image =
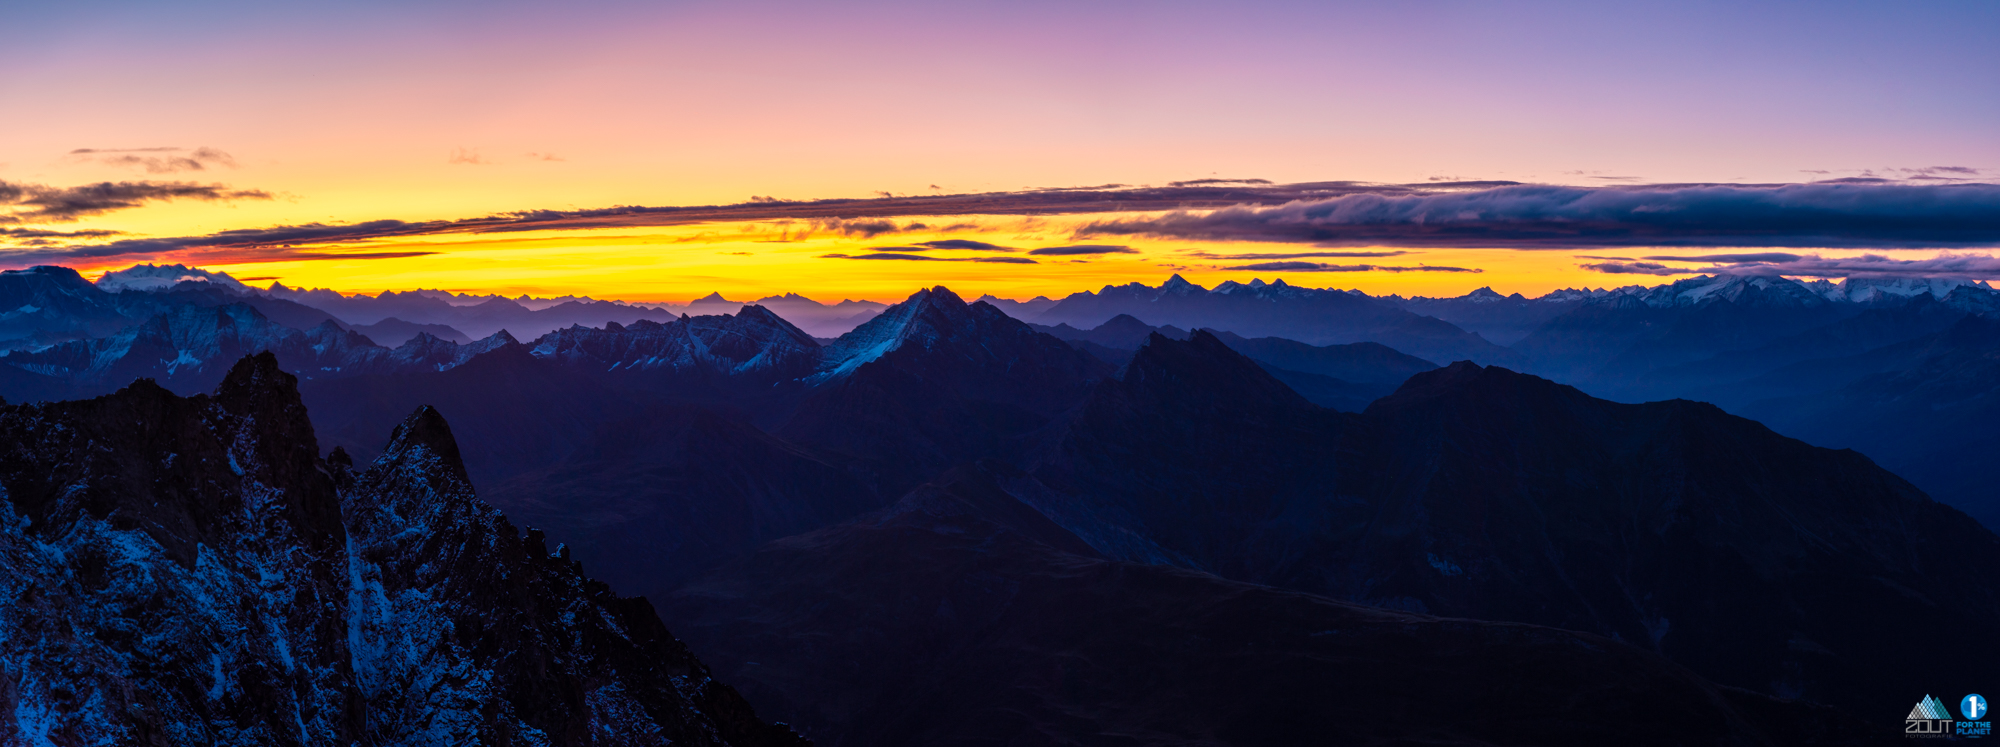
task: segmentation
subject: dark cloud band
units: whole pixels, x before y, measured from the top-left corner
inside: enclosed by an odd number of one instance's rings
[[[0,214],[0,224],[26,224],[73,221],[80,218],[139,207],[147,203],[183,200],[209,201],[264,200],[273,199],[273,194],[258,190],[236,190],[220,184],[200,184],[188,182],[105,182],[69,187],[63,187],[0,181],[0,208],[9,211]]]
[[[1140,235],[1186,239],[1317,243],[1322,245],[1433,248],[1572,249],[1635,246],[1702,246],[1868,248],[1941,248],[2000,245],[2000,184],[1893,184],[1815,183],[1776,186],[1692,185],[1589,187],[1519,185],[1437,194],[1356,194],[1270,206],[1237,206],[1206,213],[1178,212],[1162,216],[1094,222],[1078,233],[1089,236]]]
[[[1677,275],[1709,273],[1834,278],[1861,277],[1907,277],[1952,278],[1967,280],[2000,280],[2000,258],[1987,254],[1943,253],[1931,258],[1903,259],[1873,254],[1851,257],[1826,258],[1819,255],[1797,255],[1772,253],[1760,255],[1720,255],[1716,256],[1757,257],[1761,259],[1743,259],[1718,266],[1679,268],[1656,262],[1601,262],[1581,264],[1583,268],[1611,274]],[[1709,258],[1646,257],[1646,259],[1672,261],[1722,261]]]

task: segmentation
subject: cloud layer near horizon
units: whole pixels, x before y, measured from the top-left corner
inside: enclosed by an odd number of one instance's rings
[[[1580,264],[1583,268],[1610,274],[1656,275],[1727,274],[1835,278],[1876,278],[1899,277],[1951,278],[1971,281],[2000,279],[2000,258],[1987,254],[1947,254],[1921,259],[1901,259],[1873,254],[1842,258],[1826,258],[1816,255],[1770,253],[1754,255],[1716,255],[1700,257],[1651,256],[1643,259],[1676,262],[1719,262],[1723,264],[1700,267],[1674,267],[1658,261],[1609,261]]]
[[[228,230],[202,236],[117,239],[105,231],[9,233],[17,248],[0,255],[0,263],[13,266],[126,258],[140,261],[173,255],[185,261],[260,262],[346,257],[329,245],[413,236],[575,230],[735,221],[796,221],[803,231],[816,230],[866,238],[926,228],[924,223],[889,220],[950,215],[1048,215],[1183,210],[1162,215],[1101,220],[1087,224],[1078,236],[1141,235],[1200,240],[1423,248],[1579,249],[1653,246],[1894,249],[2000,246],[2000,185],[1853,183],[1572,187],[1477,181],[1411,185],[1320,182],[1304,184],[1022,191],[989,194],[798,201],[761,200],[726,206],[662,207],[628,206],[578,210],[524,210],[462,220],[319,223]],[[47,224],[168,200],[270,199],[267,192],[181,182],[111,182],[67,188],[0,182],[0,224]],[[1398,256],[1404,248],[1378,251],[1317,251],[1278,253],[1195,253],[1188,257],[1227,260]],[[1016,251],[1000,245],[956,239],[879,249],[882,253],[922,250]],[[1120,244],[1081,243],[1026,252],[1044,256],[1132,253]]]
[[[1783,247],[1911,249],[2000,245],[2000,184],[1894,184],[1816,183],[1785,185],[1690,185],[1587,187],[1515,185],[1438,194],[1355,194],[1269,206],[1237,206],[1205,213],[1179,212],[1153,217],[1092,222],[1078,233],[1088,236],[1135,235],[1205,240],[1310,243],[1325,246],[1390,246],[1425,248],[1577,249],[1640,246]]]

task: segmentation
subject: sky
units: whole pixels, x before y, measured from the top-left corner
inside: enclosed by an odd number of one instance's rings
[[[1334,238],[1343,250],[1405,253],[1373,258],[1300,258],[1339,269],[1239,269],[1268,263],[1202,257],[1310,252],[1329,237],[1199,229],[1161,209],[1108,218],[1103,211],[997,215],[905,198],[1113,185],[1152,186],[1212,178],[1418,186],[1501,181],[1683,198],[1658,184],[1775,185],[1857,179],[1907,192],[1851,192],[1870,205],[1954,203],[1966,231],[1944,238],[1878,230],[1863,237],[1749,232],[1728,244],[1684,240],[1715,231],[1681,225],[1653,247],[1773,248],[1825,262],[1873,255],[1923,262],[1989,253],[2000,238],[1990,194],[1959,189],[2000,180],[1999,6],[1993,3],[1063,2],[345,2],[84,2],[10,7],[0,44],[0,267],[55,262],[95,273],[144,261],[192,261],[236,275],[355,292],[411,287],[680,301],[708,293],[893,298],[930,283],[1024,298],[1183,274],[1201,283],[1260,277],[1389,293],[1455,295],[1482,286],[1534,294],[1565,286],[1656,282],[1643,240],[1550,245],[1506,230],[1448,247],[1393,231]],[[864,235],[787,211],[499,232],[425,231],[247,251],[179,241],[171,251],[105,251],[111,243],[387,221],[429,225],[523,212],[901,197],[896,236]],[[902,243],[959,239],[1008,247],[1019,262],[974,262],[980,251],[926,250],[956,260],[852,260],[890,238]],[[1120,222],[1172,230],[1102,235],[1082,230]],[[1030,255],[1035,248],[1121,246],[1100,254]],[[1875,209],[1814,202],[1830,221]]]

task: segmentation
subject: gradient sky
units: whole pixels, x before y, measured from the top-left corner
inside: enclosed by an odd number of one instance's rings
[[[1323,3],[925,3],[81,2],[11,7],[0,29],[0,181],[61,187],[116,180],[189,181],[267,192],[272,199],[161,202],[40,227],[169,237],[312,222],[461,219],[514,210],[737,203],[756,195],[793,199],[977,192],[1218,177],[1411,183],[1443,178],[1586,185],[1692,182],[1794,182],[1949,166],[1988,182],[2000,167],[1999,3]],[[1057,294],[1128,279],[1157,283],[1185,251],[1214,251],[1212,243],[1130,239],[1145,257],[1027,265],[809,261],[804,253],[864,249],[867,242],[832,241],[769,257],[687,240],[689,228],[573,233],[451,247],[427,258],[301,261],[225,267],[234,273],[351,290],[420,286],[681,300],[716,289],[744,294],[796,290],[817,296],[892,296],[934,278],[1011,295]],[[1582,269],[1571,256],[1501,250],[1454,250],[1422,261],[1486,269],[1486,273],[1343,273],[1337,284],[1382,292],[1462,292],[1481,285],[1533,293],[1564,285],[1629,282]],[[1003,225],[981,222],[980,236],[1060,243],[1060,227]],[[747,236],[769,228],[745,225],[713,229]]]

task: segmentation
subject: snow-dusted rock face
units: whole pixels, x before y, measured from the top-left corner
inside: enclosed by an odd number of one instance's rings
[[[34,352],[16,351],[0,359],[11,366],[39,374],[66,378],[80,386],[117,386],[140,377],[155,378],[174,386],[188,384],[199,390],[212,386],[231,363],[248,354],[268,349],[282,355],[288,366],[310,377],[367,367],[385,357],[388,351],[329,322],[306,333],[271,321],[249,305],[230,304],[212,307],[180,306],[107,337],[67,342]]]
[[[0,340],[15,340],[54,333],[64,338],[109,333],[129,323],[112,295],[101,290],[72,269],[52,266],[38,266],[23,270],[0,271]]]
[[[255,292],[253,288],[238,281],[226,273],[210,271],[178,264],[165,265],[139,264],[125,269],[109,272],[99,278],[96,284],[99,289],[114,293],[129,291],[154,291],[172,288],[182,283],[206,283],[243,292]]]
[[[271,321],[250,305],[228,304],[214,307],[179,306],[107,337],[70,341],[35,351],[15,351],[0,357],[0,362],[28,372],[65,380],[85,394],[105,392],[138,378],[153,378],[172,389],[187,392],[211,389],[232,363],[246,355],[268,350],[276,354],[283,368],[309,380],[366,374],[447,370],[479,354],[516,342],[504,332],[468,345],[458,345],[424,333],[394,350],[378,346],[366,337],[329,321],[304,331]]]
[[[1868,304],[1893,303],[1907,300],[1927,292],[1935,298],[1943,299],[1959,287],[1966,287],[1990,293],[1993,289],[1985,281],[1970,281],[1959,278],[1938,277],[1934,278],[1916,277],[1885,277],[1881,278],[1848,278],[1840,281],[1816,280],[1805,284],[1830,301]]]
[[[946,348],[1004,369],[1010,362],[1009,347],[1038,342],[1042,335],[987,303],[967,304],[945,286],[923,289],[826,346],[818,369],[808,381],[816,384],[849,374],[859,367],[905,347],[922,352]],[[1053,350],[1062,346],[1052,337],[1039,347]]]
[[[1650,288],[1633,288],[1629,293],[1653,308],[1669,308],[1693,306],[1724,300],[1741,305],[1780,308],[1811,308],[1827,303],[1823,297],[1801,283],[1783,277],[1718,274],[1700,276]]]
[[[984,303],[968,304],[944,287],[924,289],[825,347],[820,369],[804,380],[810,388],[799,406],[775,432],[782,438],[853,457],[870,464],[878,491],[897,494],[950,463],[1020,448],[1026,435],[1080,400],[1096,382],[1111,374],[1111,366]]]
[[[397,430],[384,457],[356,474],[340,452],[322,461],[293,378],[268,353],[239,362],[214,394],[182,398],[146,381],[97,400],[0,408],[0,635],[0,744],[454,745],[459,744],[792,744],[790,731],[757,721],[747,705],[668,634],[644,600],[617,598],[531,532],[525,537],[471,493],[447,425],[434,411],[422,409]]]
[[[537,340],[532,349],[534,356],[589,372],[663,371],[778,380],[794,378],[814,368],[820,360],[820,346],[812,337],[762,306],[748,305],[735,314],[685,317],[665,323],[639,321],[627,326],[613,323],[599,329],[578,326],[553,332]]]
[[[443,371],[462,365],[477,356],[506,346],[519,344],[517,340],[503,329],[483,339],[462,345],[439,338],[427,332],[421,332],[387,354],[389,364],[384,372],[406,373]]]

